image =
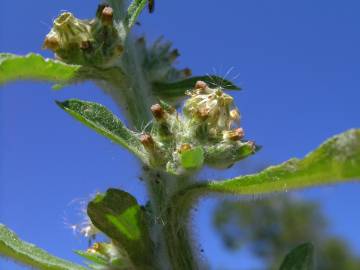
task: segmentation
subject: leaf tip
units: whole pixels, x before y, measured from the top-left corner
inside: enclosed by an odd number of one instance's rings
[[[58,100],[55,100],[56,105],[58,105],[61,109],[65,109],[65,102],[62,102]]]

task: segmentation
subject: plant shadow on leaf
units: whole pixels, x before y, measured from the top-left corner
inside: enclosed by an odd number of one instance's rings
[[[152,261],[152,243],[149,234],[144,211],[137,203],[136,199],[128,193],[117,189],[108,189],[106,193],[97,195],[88,205],[87,212],[93,224],[106,235],[113,240],[115,244],[126,252],[133,264],[139,267],[139,269],[151,269]]]

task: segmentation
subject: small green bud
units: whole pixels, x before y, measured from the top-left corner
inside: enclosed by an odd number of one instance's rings
[[[156,167],[160,167],[165,166],[166,163],[168,158],[167,157],[166,153],[160,148],[161,144],[160,144],[156,141],[154,139],[150,134],[141,134],[140,139],[140,141],[149,155],[149,162],[151,166]]]
[[[155,143],[151,135],[147,134],[142,134],[140,137],[140,141],[144,147],[147,151],[152,152],[155,150]]]
[[[112,25],[113,21],[113,9],[109,6],[107,6],[103,8],[101,15],[101,20],[103,24],[108,25]]]
[[[171,130],[171,125],[173,121],[172,116],[168,114],[168,112],[164,110],[162,106],[159,104],[153,104],[150,109],[156,121],[153,125],[152,129],[152,133],[160,142],[164,143],[168,143],[172,141],[173,140],[173,136]]]
[[[150,107],[152,108],[150,108],[153,115],[156,120],[160,120],[164,119],[165,113],[163,109],[160,104],[155,104]]]
[[[236,129],[227,131],[223,131],[223,140],[226,141],[226,140],[235,141],[241,140],[244,136],[244,130],[242,128],[238,128]]]

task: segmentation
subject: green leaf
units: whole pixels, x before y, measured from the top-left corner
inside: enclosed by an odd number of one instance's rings
[[[152,269],[152,243],[150,239],[144,213],[138,204],[135,198],[128,193],[117,189],[109,189],[106,193],[97,195],[88,205],[87,212],[91,220],[96,227],[113,240],[117,244],[126,251],[133,264],[142,269]]]
[[[141,160],[146,160],[142,151],[143,147],[135,133],[125,127],[123,123],[112,113],[107,108],[100,104],[92,102],[78,100],[76,99],[72,99],[62,102],[57,101],[57,104],[64,110],[76,119],[97,132],[124,147],[139,157]]]
[[[8,229],[4,225],[0,224],[0,256],[4,256],[9,258],[15,261],[37,269],[44,270],[85,270],[85,268],[79,265],[74,264],[49,254],[45,251],[37,247],[32,244],[20,240],[16,234]]]
[[[197,169],[202,167],[204,160],[204,150],[201,148],[203,147],[198,147],[191,149],[181,153],[180,158],[182,167],[186,169]]]
[[[56,60],[43,58],[41,55],[35,54],[29,54],[25,56],[13,55],[15,54],[0,53],[0,85],[16,80],[35,80],[56,82],[61,83],[67,82],[75,78],[80,67],[76,65],[69,65]]]
[[[187,195],[191,194],[196,197],[210,193],[224,193],[248,195],[283,191],[346,181],[360,179],[360,129],[353,129],[331,138],[324,143],[317,149],[309,154],[303,159],[292,159],[277,166],[272,166],[259,173],[250,175],[240,176],[229,180],[203,183],[189,187],[186,193]]]
[[[314,248],[312,244],[310,243],[305,243],[303,244],[298,246],[291,251],[285,258],[282,264],[281,265],[279,270],[314,270]]]
[[[232,90],[240,90],[242,89],[231,82],[220,77],[213,75],[207,76],[199,76],[190,78],[175,82],[170,83],[158,82],[153,83],[154,94],[161,98],[173,98],[185,96],[185,92],[194,88],[196,82],[200,80],[208,83],[210,87],[221,87],[225,89]]]
[[[109,264],[108,261],[105,256],[102,255],[98,253],[94,253],[77,250],[75,253],[84,258],[97,264],[103,265],[105,266]]]
[[[131,29],[134,24],[136,23],[138,17],[145,6],[147,1],[148,0],[133,0],[128,9],[127,14],[125,21],[125,26],[129,29]]]

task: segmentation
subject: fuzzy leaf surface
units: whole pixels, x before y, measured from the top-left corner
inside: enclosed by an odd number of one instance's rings
[[[314,186],[360,179],[360,129],[352,129],[335,136],[327,140],[315,150],[302,159],[291,159],[279,165],[270,167],[256,174],[241,176],[232,179],[221,181],[201,183],[188,188],[182,195],[183,197],[190,196],[198,197],[210,193],[221,193],[247,195],[284,191]]]
[[[57,103],[62,109],[81,122],[94,130],[98,133],[110,139],[115,142],[124,147],[136,155],[141,159],[145,159],[144,158],[142,150],[142,146],[136,134],[130,130],[126,128],[124,124],[111,112],[107,108],[100,104],[92,102],[78,100],[76,99],[71,99],[66,101]]]
[[[91,220],[95,226],[114,241],[119,244],[119,247],[125,249],[133,264],[137,266],[140,269],[152,269],[152,242],[151,242],[147,226],[144,213],[133,196],[126,192],[115,189],[108,189],[106,193],[97,195],[88,205],[87,212]]]
[[[314,248],[312,244],[310,243],[305,243],[300,245],[295,248],[288,254],[286,256],[279,269],[280,270],[314,270]]]
[[[240,90],[242,89],[231,82],[215,75],[209,76],[201,76],[193,77],[179,81],[170,83],[158,82],[153,83],[154,94],[161,98],[174,98],[181,97],[185,96],[186,91],[194,88],[196,82],[200,80],[207,82],[211,86],[220,86],[225,89],[232,90]]]
[[[48,81],[60,83],[64,83],[75,78],[81,66],[75,65],[69,65],[56,60],[44,58],[40,55],[31,53],[24,56],[21,56],[13,54],[4,53],[0,53],[0,85],[13,81],[18,80],[31,80]]]
[[[0,223],[0,256],[7,257],[15,261],[39,270],[85,270],[86,268],[72,263],[56,257],[37,247],[32,244],[23,241],[19,239],[17,235],[5,226]]]
[[[107,258],[96,253],[87,252],[78,250],[74,252],[84,258],[88,260],[93,262],[93,263],[106,266],[108,263]]]
[[[134,24],[136,23],[137,19],[141,12],[144,8],[146,6],[147,0],[133,0],[129,7],[127,12],[127,16],[125,20],[125,26],[129,29],[131,29]]]

